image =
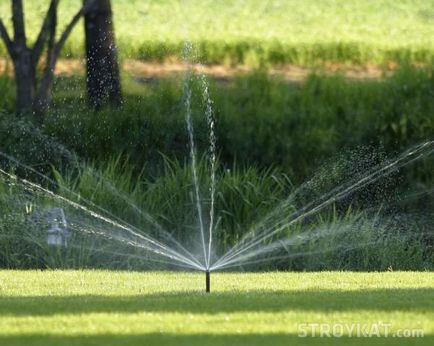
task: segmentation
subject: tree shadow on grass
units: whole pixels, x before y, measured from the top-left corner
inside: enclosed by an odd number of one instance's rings
[[[160,293],[126,296],[77,295],[72,296],[0,297],[0,316],[44,316],[58,314],[110,313],[167,312],[194,313],[203,313],[212,314],[217,313],[250,312],[313,311],[331,312],[336,311],[370,310],[385,311],[434,312],[434,288],[421,288],[419,289],[367,289],[351,291],[327,290],[268,291],[260,290],[203,293],[195,291],[188,292]]]
[[[17,336],[0,336],[0,344],[10,346],[20,346],[24,345],[41,346],[59,345],[66,346],[93,346],[102,345],[106,346],[123,345],[133,346],[154,345],[162,346],[169,345],[183,346],[206,345],[220,346],[237,345],[255,346],[298,345],[319,345],[323,346],[332,345],[377,345],[381,346],[396,345],[432,345],[434,342],[434,336],[426,336],[422,338],[409,338],[377,337],[366,338],[348,337],[335,338],[330,337],[302,338],[292,334],[225,334],[221,335],[203,334],[178,335],[172,334],[152,334],[130,335],[108,335],[108,334],[85,336],[86,335],[70,336],[56,336],[36,334],[35,335]]]

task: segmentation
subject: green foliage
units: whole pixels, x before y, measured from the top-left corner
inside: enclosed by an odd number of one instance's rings
[[[13,103],[15,96],[15,83],[11,80],[12,79],[7,77],[5,72],[5,74],[0,74],[0,89],[2,93],[2,97],[0,100],[0,111],[0,116],[2,115],[1,113],[3,110],[7,110],[11,111],[15,108]]]
[[[216,105],[219,115],[222,137],[232,139],[222,145],[224,158],[231,153],[241,159],[247,152],[249,159],[262,165],[278,164],[305,178],[315,170],[310,168],[344,148],[352,148],[361,144],[378,146],[383,145],[386,150],[400,150],[412,143],[433,137],[434,133],[434,103],[432,99],[434,87],[433,78],[428,74],[411,69],[404,69],[393,76],[382,81],[373,81],[351,82],[342,77],[336,76],[331,77],[312,75],[305,83],[295,86],[271,80],[264,74],[255,74],[248,78],[240,78],[227,94],[216,94]]]
[[[52,166],[60,167],[75,160],[75,155],[71,152],[60,143],[49,136],[42,130],[26,119],[17,119],[14,114],[0,114],[0,124],[1,152],[17,160],[35,168],[40,172],[50,174],[52,170]],[[1,155],[0,160],[3,168],[8,167],[13,167],[17,168],[17,165]]]
[[[369,145],[387,152],[403,150],[412,144],[434,137],[434,79],[430,71],[405,68],[383,80],[351,81],[339,76],[312,75],[305,83],[293,84],[271,78],[264,71],[238,77],[233,84],[223,85],[212,83],[211,90],[217,120],[218,146],[221,163],[228,168],[236,161],[240,166],[254,164],[259,167],[280,166],[297,183],[309,178],[320,164],[343,150]],[[125,155],[140,169],[146,162],[147,168],[162,166],[161,153],[182,162],[186,157],[187,138],[182,97],[182,86],[179,79],[164,80],[155,85],[143,85],[126,78],[127,99],[123,109],[116,111],[106,110],[96,114],[88,110],[80,99],[80,88],[70,88],[69,79],[58,81],[56,93],[57,107],[48,115],[45,127],[46,133],[77,153],[80,157],[91,160],[102,159],[112,155]],[[193,101],[196,132],[200,151],[206,150],[207,134],[201,101],[198,96]]]

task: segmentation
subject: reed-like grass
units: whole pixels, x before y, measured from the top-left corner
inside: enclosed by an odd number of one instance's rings
[[[277,241],[277,250],[253,257],[260,262],[250,266],[248,261],[241,262],[234,267],[243,269],[342,270],[428,269],[432,267],[432,255],[429,249],[431,220],[416,213],[407,218],[395,200],[384,206],[385,213],[371,212],[378,208],[374,197],[370,198],[365,190],[358,204],[352,195],[350,208],[345,201],[288,227],[250,250],[258,250]],[[125,269],[174,268],[169,264],[154,263],[162,258],[140,247],[146,242],[135,240],[127,230],[104,222],[64,202],[33,189],[29,194],[19,182],[13,184],[3,176],[1,184],[2,215],[0,221],[0,265],[9,268],[121,268]],[[191,196],[192,179],[189,167],[173,162],[165,162],[165,173],[152,180],[135,176],[133,169],[115,160],[101,169],[90,165],[78,167],[63,175],[56,173],[57,185],[55,192],[132,229],[139,234],[162,241],[173,249],[178,250],[177,241],[196,257],[200,253],[199,234],[196,210]],[[216,205],[218,224],[213,235],[213,262],[239,242],[243,235],[264,220],[271,230],[274,223],[284,225],[292,211],[302,207],[312,199],[328,191],[328,186],[321,181],[321,174],[297,192],[297,196],[282,204],[295,189],[286,176],[277,170],[261,171],[253,168],[235,169],[218,172]],[[37,217],[50,207],[64,207],[72,232],[69,249],[54,252],[46,244],[47,223]],[[203,161],[199,167],[203,211],[209,208],[209,179],[206,165]],[[369,190],[373,195],[377,190],[387,191],[387,184],[383,183]],[[387,208],[394,211],[395,217],[388,216]],[[297,241],[287,243],[287,239]]]
[[[262,72],[236,78],[234,83],[227,85],[212,83],[211,90],[217,122],[218,151],[222,164],[230,167],[235,161],[240,165],[254,165],[264,168],[275,166],[282,167],[291,178],[301,182],[313,174],[321,163],[348,149],[368,145],[387,152],[403,150],[410,145],[434,136],[434,104],[432,96],[434,81],[431,71],[406,68],[383,80],[365,81],[350,81],[340,76],[312,75],[305,83],[293,84],[275,79]],[[125,154],[140,167],[145,163],[150,166],[161,161],[160,153],[183,162],[186,157],[187,138],[182,99],[182,87],[179,79],[162,80],[159,84],[144,85],[126,77],[125,88],[127,97],[124,109],[117,111],[102,111],[97,116],[86,109],[83,98],[84,89],[78,83],[71,87],[70,80],[59,81],[57,92],[57,106],[48,117],[45,125],[46,133],[56,138],[84,158],[93,160],[113,155]],[[194,118],[199,148],[205,151],[207,132],[200,92],[193,91]]]

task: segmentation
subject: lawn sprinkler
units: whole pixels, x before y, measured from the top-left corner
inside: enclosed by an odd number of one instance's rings
[[[210,293],[210,271],[208,270],[205,271],[206,275],[206,293]]]
[[[47,211],[47,221],[49,225],[49,229],[47,231],[47,242],[50,247],[57,248],[67,248],[67,239],[69,236],[69,232],[67,228],[67,224],[64,212],[62,208],[54,208]]]

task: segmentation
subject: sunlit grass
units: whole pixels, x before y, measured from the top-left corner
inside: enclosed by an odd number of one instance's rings
[[[163,59],[169,56],[179,55],[186,37],[196,43],[204,62],[244,63],[255,65],[261,62],[311,64],[329,61],[344,63],[384,63],[389,61],[408,60],[428,63],[432,60],[434,52],[434,8],[432,2],[423,0],[394,1],[390,0],[326,0],[320,1],[312,0],[296,1],[274,0],[265,1],[261,0],[237,1],[188,0],[140,1],[113,0],[116,34],[122,56],[150,60]],[[49,0],[33,1],[26,0],[26,13],[30,36],[35,37]],[[67,44],[64,55],[83,56],[83,26],[80,22]],[[60,7],[60,26],[64,26],[82,2],[75,0],[62,0]],[[10,1],[2,1],[0,5],[1,17],[9,23]]]
[[[432,273],[399,272],[377,273],[326,272],[320,273],[220,273],[212,275],[212,292],[209,296],[204,293],[204,275],[199,273],[169,273],[157,272],[139,273],[100,271],[1,271],[0,276],[0,341],[6,345],[50,345],[55,344],[106,345],[125,344],[132,345],[165,344],[177,340],[182,344],[198,345],[205,340],[207,345],[222,344],[287,344],[292,341],[309,344],[316,339],[298,339],[298,324],[303,323],[376,323],[380,321],[391,324],[391,332],[404,328],[422,329],[425,337],[418,341],[429,345],[434,331],[434,314]],[[381,344],[393,344],[394,338],[383,339]],[[322,339],[322,344],[336,340]],[[400,339],[400,344],[412,341]]]

